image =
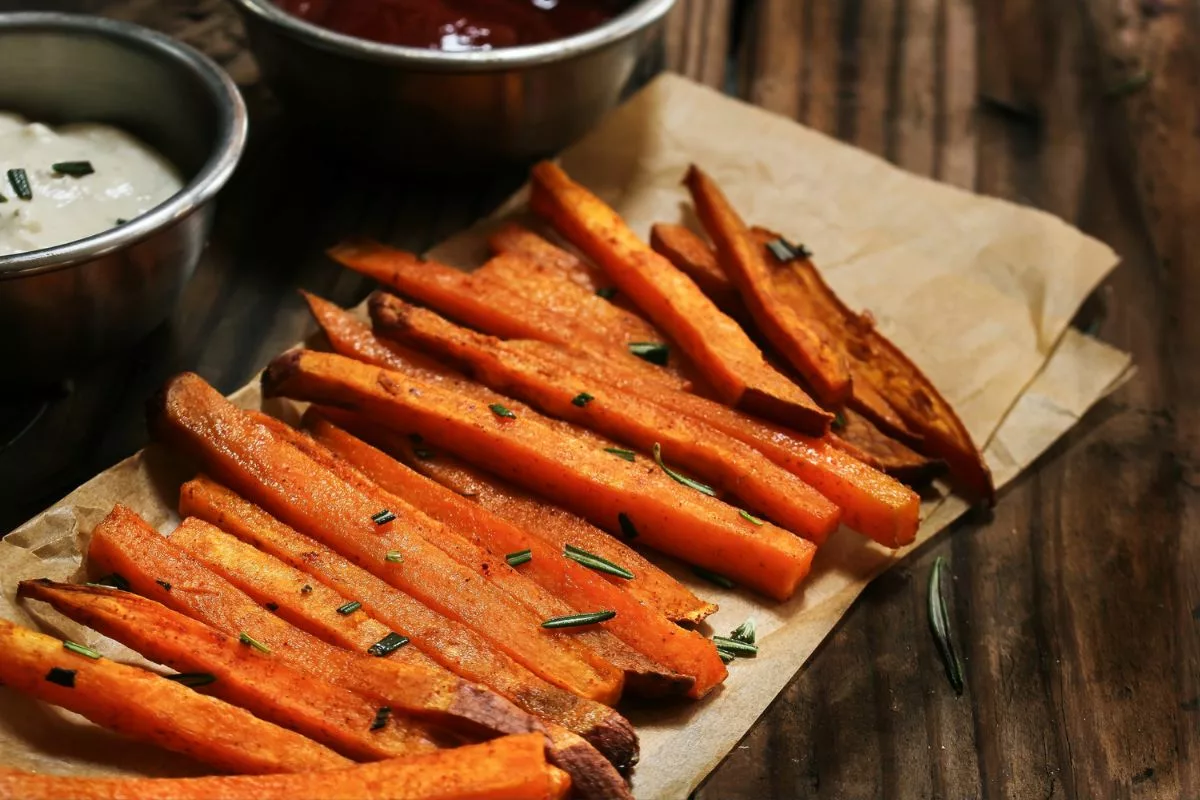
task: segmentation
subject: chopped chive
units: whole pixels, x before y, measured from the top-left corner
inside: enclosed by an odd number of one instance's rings
[[[593,570],[613,575],[629,580],[634,579],[634,574],[627,569],[608,560],[567,543],[564,547],[563,556]]]
[[[628,349],[630,353],[651,363],[661,366],[666,366],[669,359],[669,348],[666,344],[654,342],[634,342],[628,344]]]
[[[169,582],[162,580],[155,579],[155,583],[162,587],[165,591],[170,592],[172,588],[172,586]]]
[[[367,649],[368,654],[377,657],[384,657],[389,655],[405,645],[409,643],[409,638],[394,632],[391,632]]]
[[[762,519],[758,518],[746,511],[740,509],[739,512],[740,516],[754,524],[760,526],[764,524],[764,521]]]
[[[605,448],[605,452],[615,455],[630,462],[635,462],[635,455],[634,451],[621,448],[611,447],[609,448]]]
[[[611,610],[583,613],[552,618],[542,622],[541,627],[550,629],[583,626],[602,622],[616,617],[616,612]]]
[[[95,587],[112,588],[124,591],[129,591],[130,587],[129,582],[117,573],[114,573],[100,578],[95,582],[88,583],[85,585]]]
[[[594,399],[593,395],[583,392],[574,397],[571,402],[578,407],[584,407]]]
[[[102,655],[90,648],[71,641],[63,641],[64,649],[92,659],[100,659]]]
[[[389,550],[385,557],[385,561],[392,563],[402,563],[404,560],[403,554],[399,551],[393,550]]]
[[[512,568],[528,562],[532,560],[532,553],[530,549],[527,549],[510,553],[505,556],[505,560]]]
[[[621,532],[624,537],[628,539],[632,539],[637,538],[639,534],[630,517],[623,512],[618,513],[618,521]]]
[[[278,611],[279,607],[278,603],[273,602],[269,602],[265,604],[266,611],[274,612]]]
[[[515,413],[501,404],[497,403],[489,404],[489,408],[497,417],[515,419],[516,417]]]
[[[384,509],[372,515],[371,520],[377,525],[382,525],[393,521],[397,518],[394,513],[387,509]]]
[[[752,657],[756,656],[758,652],[758,648],[755,644],[749,643],[729,637],[714,636],[712,640],[719,647],[732,653],[739,656]]]
[[[699,566],[693,566],[692,570],[695,575],[714,584],[727,589],[735,588],[736,584],[729,578],[721,574]]]
[[[749,618],[731,632],[730,638],[752,645],[756,643],[756,623],[753,617]]]
[[[695,490],[710,497],[716,497],[716,492],[712,487],[689,478],[667,467],[663,461],[661,453],[661,448],[660,444],[656,442],[653,447],[653,455],[659,467],[670,477],[679,483]]]
[[[52,164],[52,169],[55,173],[77,177],[85,176],[96,172],[90,161],[85,161],[76,161],[60,162]]]
[[[834,430],[841,430],[845,428],[847,424],[847,420],[844,413],[840,410],[835,413],[834,419],[831,424],[831,428]]]
[[[717,647],[717,651],[720,658],[724,664],[729,664],[735,660],[737,656],[733,653],[720,647]]]
[[[210,673],[196,672],[190,673],[180,673],[172,675],[164,676],[167,679],[185,686],[196,688],[212,684],[216,681],[216,676]]]
[[[928,606],[929,624],[944,665],[946,674],[956,694],[961,695],[964,687],[961,663],[953,640],[948,610],[943,592],[941,574],[945,558],[938,556],[931,571],[928,588]]]
[[[804,245],[793,245],[784,238],[780,237],[767,243],[767,247],[778,262],[785,263],[794,260],[811,258],[812,254]]]
[[[610,300],[616,295],[618,291],[616,287],[602,287],[595,290],[595,294],[603,299]]]
[[[336,609],[337,613],[344,616],[349,615],[362,608],[362,604],[358,601],[349,601]]]
[[[384,706],[379,708],[376,713],[375,717],[370,727],[371,731],[379,730],[385,727],[391,715],[391,707]]]
[[[7,170],[8,180],[16,196],[23,200],[32,200],[33,196],[31,187],[26,170],[19,168]]]
[[[434,451],[430,449],[422,447],[414,447],[413,452],[416,457],[425,460],[431,459],[436,455]]]
[[[76,671],[75,670],[52,667],[45,677],[47,681],[66,688],[75,688]]]
[[[238,638],[242,644],[245,644],[264,654],[271,654],[271,649],[244,632],[240,632]]]
[[[310,594],[313,590],[313,586],[306,584],[301,587],[300,592],[303,594]]]
[[[127,224],[128,220],[124,218],[117,218],[115,222],[116,226],[121,226]]]

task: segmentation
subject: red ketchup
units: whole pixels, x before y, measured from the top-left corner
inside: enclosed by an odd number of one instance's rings
[[[455,52],[487,50],[556,40],[594,28],[620,13],[629,5],[630,0],[274,0],[282,9],[318,26],[359,38],[390,44]]]

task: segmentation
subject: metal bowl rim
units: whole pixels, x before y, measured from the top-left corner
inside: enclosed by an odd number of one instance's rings
[[[575,35],[538,44],[517,46],[487,51],[452,52],[380,43],[335,32],[305,21],[285,11],[268,0],[231,0],[240,10],[302,42],[319,49],[364,60],[396,66],[415,67],[434,72],[459,72],[466,73],[516,70],[566,61],[626,39],[654,25],[670,10],[676,0],[638,0],[623,12],[599,26]]]
[[[180,191],[149,211],[119,227],[60,245],[0,257],[0,280],[23,277],[65,269],[89,262],[125,248],[188,216],[209,201],[227,181],[240,159],[247,136],[247,112],[239,90],[223,69],[202,53],[165,35],[134,24],[89,15],[49,12],[0,13],[0,33],[24,30],[43,30],[98,34],[117,40],[123,44],[148,50],[153,56],[174,61],[192,72],[211,95],[218,112],[218,135],[208,158],[195,175]]]

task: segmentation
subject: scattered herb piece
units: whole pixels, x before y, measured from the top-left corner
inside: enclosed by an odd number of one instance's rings
[[[45,678],[47,681],[66,688],[75,688],[76,671],[74,670],[52,667],[47,674]]]
[[[756,623],[753,617],[749,618],[731,632],[730,638],[747,643],[752,645],[756,643]]]
[[[730,664],[737,656],[730,651],[717,647],[717,651],[720,658],[724,664]]]
[[[563,556],[593,570],[613,575],[629,580],[634,579],[634,574],[625,568],[594,554],[567,543],[564,547]]]
[[[118,574],[114,573],[100,578],[95,582],[85,584],[89,586],[117,589],[123,591],[129,591],[130,587],[128,581]]]
[[[489,408],[497,417],[515,419],[516,417],[515,413],[501,404],[497,403],[489,404]]]
[[[264,654],[271,654],[271,649],[244,632],[240,632],[238,637],[240,642],[247,645]]]
[[[630,517],[623,512],[618,513],[618,521],[621,532],[624,537],[628,539],[632,539],[637,538],[639,534]]]
[[[2,194],[0,194],[0,203],[7,203],[8,201],[6,197]]]
[[[349,601],[336,609],[337,613],[344,616],[349,615],[362,608],[362,604],[358,601]]]
[[[736,584],[729,578],[719,573],[697,566],[693,566],[692,570],[695,575],[714,584],[727,589],[735,588]]]
[[[666,344],[654,342],[635,342],[627,344],[630,353],[651,363],[661,366],[666,366],[669,359],[669,348]]]
[[[308,594],[313,591],[313,587],[309,584],[305,584],[300,590],[302,594]]]
[[[382,729],[386,726],[391,714],[391,707],[384,706],[379,708],[371,725],[369,730],[374,731]]]
[[[739,513],[743,518],[756,525],[760,526],[764,524],[763,520],[755,516],[744,510],[739,509]]]
[[[616,295],[618,291],[616,287],[603,287],[596,289],[595,294],[603,299],[610,300]]]
[[[387,509],[382,510],[371,516],[372,521],[377,525],[382,525],[393,521],[397,518],[394,513]]]
[[[505,560],[512,568],[528,562],[532,560],[532,553],[530,549],[527,549],[511,553],[505,555]]]
[[[953,640],[947,607],[943,593],[941,574],[945,558],[938,556],[931,571],[928,588],[928,611],[930,627],[943,662],[947,676],[957,695],[961,695],[964,687],[961,664]]]
[[[436,455],[434,451],[430,449],[422,447],[414,447],[413,452],[416,457],[425,460],[430,460]]]
[[[405,645],[409,643],[409,638],[394,632],[391,632],[367,649],[368,654],[377,657],[384,657],[389,655]]]
[[[660,468],[670,477],[679,483],[695,490],[710,497],[716,497],[716,492],[712,487],[689,478],[667,467],[662,458],[660,444],[656,442],[653,447],[653,453],[655,460]]]
[[[269,602],[265,604],[266,611],[274,612],[278,611],[279,607],[278,603],[273,602]]]
[[[90,648],[71,641],[63,641],[64,649],[92,659],[97,660],[101,658],[101,654]]]
[[[210,673],[196,672],[190,673],[180,673],[173,675],[163,676],[168,680],[187,686],[194,688],[210,685],[216,681],[216,676]]]
[[[749,643],[731,637],[713,636],[713,642],[720,648],[726,650],[740,657],[755,657],[758,652],[758,648],[755,644]]]
[[[834,430],[841,430],[845,428],[847,424],[847,420],[843,411],[838,410],[835,414],[835,417],[831,424],[831,428]]]
[[[593,395],[583,392],[574,397],[571,402],[578,407],[584,407],[594,399]]]
[[[399,551],[395,550],[389,550],[385,557],[385,561],[392,563],[402,563],[404,560],[403,554]]]
[[[780,238],[768,242],[767,246],[775,259],[782,263],[785,263],[793,260],[810,258],[812,254],[804,245],[793,245],[781,236]]]
[[[116,226],[121,226],[127,224],[128,220],[124,218],[117,218],[115,222]]]
[[[96,171],[90,161],[82,160],[84,161],[77,161],[59,162],[52,164],[51,168],[56,174],[78,177],[89,175]]]
[[[615,455],[630,462],[635,462],[635,455],[634,451],[615,447],[611,447],[609,448],[605,448],[605,452]]]
[[[155,583],[162,587],[165,591],[170,592],[172,588],[172,586],[169,582],[162,580],[155,579]]]
[[[26,171],[21,168],[16,168],[7,170],[8,180],[16,196],[23,200],[32,200],[33,197],[32,190]]]
[[[602,622],[616,617],[616,612],[611,610],[555,617],[544,621],[541,626],[550,629],[573,627],[588,625]]]

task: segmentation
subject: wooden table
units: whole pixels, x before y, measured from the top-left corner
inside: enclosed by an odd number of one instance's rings
[[[1141,371],[1006,491],[993,514],[969,520],[874,583],[766,715],[698,792],[704,800],[816,797],[1200,797],[1200,535],[1200,286],[1196,279],[1200,244],[1200,5],[1195,0],[683,0],[671,17],[657,62],[884,156],[914,172],[1051,211],[1116,247],[1124,264],[1080,313],[1080,325],[1133,354]],[[230,9],[218,0],[0,0],[0,8],[30,5],[105,13],[163,29],[199,46],[222,62],[246,90],[257,125],[245,163],[224,196],[212,245],[173,320],[130,354],[75,380],[26,434],[0,455],[0,509],[10,525],[143,443],[141,401],[170,373],[193,368],[227,392],[312,327],[292,289],[301,286],[348,304],[362,299],[369,285],[321,257],[322,248],[350,233],[372,234],[420,250],[478,216],[520,182],[521,174],[501,175],[483,186],[393,185],[322,159],[284,137]],[[966,693],[956,698],[943,675],[925,622],[925,584],[934,557],[951,561],[955,628],[966,657]],[[9,398],[11,423],[25,398]]]

